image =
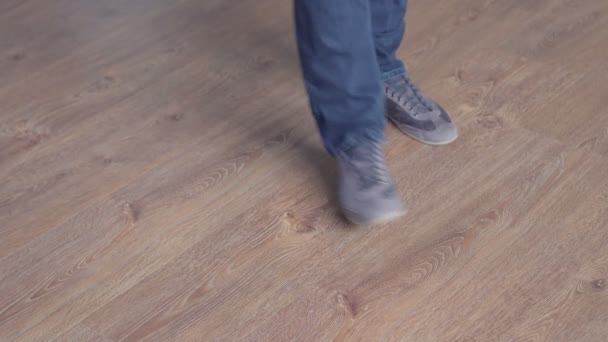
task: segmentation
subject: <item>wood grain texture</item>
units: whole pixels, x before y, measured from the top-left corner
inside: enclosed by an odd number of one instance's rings
[[[410,206],[409,215],[400,221],[371,228],[351,227],[337,215],[334,193],[334,163],[322,150],[301,82],[293,38],[291,3],[283,1],[110,0],[0,0],[0,33],[0,68],[0,341],[608,341],[608,127],[608,2],[601,0],[516,0],[410,1],[407,39],[401,52],[419,86],[447,107],[459,124],[461,137],[453,144],[439,148],[418,144],[390,127],[387,153],[392,171]]]

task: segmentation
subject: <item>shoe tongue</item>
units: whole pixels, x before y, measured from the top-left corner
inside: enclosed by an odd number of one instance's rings
[[[381,151],[372,144],[362,144],[352,148],[347,152],[352,161],[364,168],[373,168],[382,157],[377,155]]]
[[[356,144],[349,150],[349,154],[353,156],[366,156],[370,157],[374,154],[382,150],[382,144],[376,141],[370,139],[358,144]]]
[[[366,179],[370,180],[370,184],[375,184],[379,181],[384,182],[388,179],[387,171],[383,162],[383,154],[382,149],[379,143],[370,143],[368,144],[363,144],[354,147],[349,151],[349,155],[354,165],[358,166],[362,172],[360,175]]]
[[[418,94],[414,88],[410,85],[410,81],[405,76],[389,84],[395,91],[396,93],[401,95],[405,99],[407,103],[411,105],[413,110],[419,113],[425,113],[434,110],[427,104],[422,97],[422,94]]]
[[[393,89],[400,93],[404,93],[411,90],[405,77],[403,77],[399,78],[399,79],[391,81],[388,83]]]

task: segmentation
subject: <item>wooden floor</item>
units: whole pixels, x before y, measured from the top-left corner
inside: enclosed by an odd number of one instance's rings
[[[608,341],[608,2],[604,0],[514,0],[410,1],[407,39],[401,52],[415,81],[450,111],[459,125],[461,136],[455,143],[441,148],[422,145],[389,128],[388,158],[397,182],[409,202],[409,215],[397,222],[372,228],[352,227],[338,217],[333,193],[335,171],[332,160],[323,152],[304,94],[295,50],[290,1],[280,0],[0,0],[0,341],[495,341]]]

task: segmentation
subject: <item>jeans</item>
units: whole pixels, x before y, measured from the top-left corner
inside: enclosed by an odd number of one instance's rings
[[[369,139],[383,142],[385,138],[385,103],[383,91],[383,80],[405,74],[404,64],[395,56],[405,32],[405,17],[407,0],[294,0],[296,31],[301,67],[312,110],[326,148],[331,155]]]

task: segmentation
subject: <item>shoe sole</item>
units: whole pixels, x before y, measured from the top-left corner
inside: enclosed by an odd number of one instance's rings
[[[438,141],[440,142],[426,140],[422,139],[407,131],[401,128],[398,122],[397,122],[389,116],[388,115],[389,120],[403,133],[409,137],[419,142],[430,145],[437,146],[445,145],[449,144],[453,142],[458,138],[458,134],[455,135],[452,139],[444,141]]]
[[[381,216],[370,219],[369,218],[365,218],[353,212],[346,209],[342,209],[342,214],[347,220],[356,225],[376,225],[388,222],[403,216],[407,214],[407,209],[404,209],[396,211],[390,212]]]

